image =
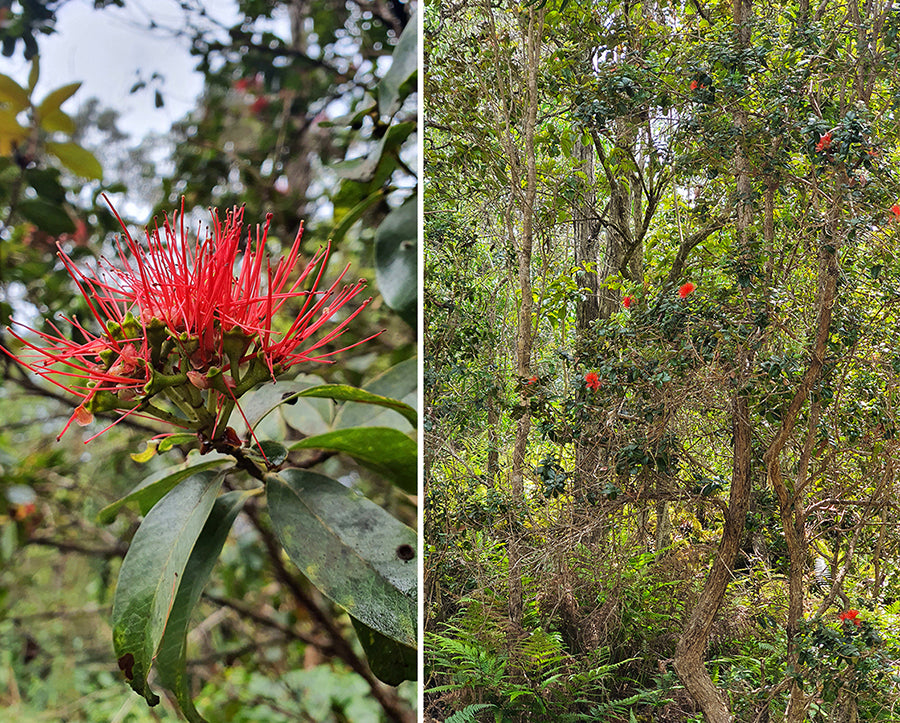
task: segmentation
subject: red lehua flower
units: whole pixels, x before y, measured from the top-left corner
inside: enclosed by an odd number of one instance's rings
[[[525,385],[530,385],[536,383],[538,380],[536,376],[532,376],[531,378],[525,381]]]
[[[630,296],[625,296],[623,300],[623,305],[626,309],[630,308],[635,301],[634,297]]]
[[[593,390],[599,389],[600,385],[600,380],[596,372],[588,372],[585,376],[585,383],[587,387]]]
[[[684,299],[694,291],[696,287],[692,282],[688,282],[679,287],[679,294],[680,298]]]
[[[265,96],[260,96],[250,105],[250,110],[254,115],[258,115],[262,113],[268,107],[270,103],[269,99]]]
[[[858,614],[858,610],[853,609],[849,609],[849,610],[842,612],[839,616],[840,621],[843,622],[849,620],[853,622],[857,626],[861,625],[861,621],[857,618]]]
[[[698,89],[699,85],[698,81],[696,79],[691,81],[690,85],[690,89],[691,91],[695,91]]]
[[[832,142],[832,132],[828,130],[824,135],[820,136],[820,139],[815,148],[817,152],[830,149]]]
[[[323,351],[369,303],[370,299],[317,339],[309,340],[366,286],[364,280],[340,288],[349,265],[327,289],[319,289],[330,249],[319,250],[294,279],[290,280],[300,254],[301,227],[286,258],[282,257],[273,269],[265,250],[271,213],[262,229],[242,235],[243,208],[228,213],[223,227],[215,210],[205,239],[190,240],[185,232],[182,213],[164,222],[162,239],[159,227],[146,231],[147,249],[135,242],[123,224],[123,242],[117,242],[119,267],[102,258],[98,277],[87,276],[60,248],[59,255],[104,332],[96,336],[74,319],[66,319],[86,341],[76,343],[51,323],[54,334],[28,329],[47,345],[41,347],[11,330],[11,334],[35,355],[17,360],[40,376],[82,398],[59,437],[74,422],[86,426],[96,411],[123,411],[121,418],[138,412],[210,435],[221,429],[239,397],[250,388],[300,362],[328,362],[330,357],[373,337],[334,351]],[[273,317],[292,299],[302,306],[285,332],[273,330]],[[155,406],[153,398],[164,390],[182,412],[182,417]],[[215,395],[214,403],[200,403],[206,390]]]
[[[233,86],[235,90],[243,92],[249,89],[253,81],[251,78],[244,77],[234,81]]]
[[[896,203],[890,207],[891,221],[895,221],[900,220],[900,204]]]

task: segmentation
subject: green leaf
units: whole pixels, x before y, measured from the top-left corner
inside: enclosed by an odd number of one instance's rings
[[[224,472],[205,471],[191,476],[174,489],[149,512],[136,532],[119,572],[112,612],[113,640],[119,665],[134,690],[145,697],[151,706],[160,701],[146,682],[168,622],[179,586],[184,580],[184,571],[199,536],[209,516],[224,478]]]
[[[41,102],[37,108],[37,115],[39,119],[43,119],[59,111],[62,103],[69,99],[81,86],[81,82],[75,82],[60,87],[50,92]]]
[[[47,151],[58,158],[61,163],[69,170],[78,176],[89,179],[98,180],[102,179],[103,173],[102,166],[92,153],[75,143],[71,142],[62,143],[46,142]]]
[[[335,429],[344,429],[356,427],[391,427],[405,432],[407,421],[416,427],[417,421],[415,410],[410,405],[416,403],[418,380],[418,359],[412,357],[390,368],[366,384],[365,393],[407,404],[407,412],[397,409],[406,417],[406,421],[392,409],[381,408],[367,404],[358,404],[352,399],[339,410],[333,425]]]
[[[415,532],[368,499],[330,478],[300,469],[291,469],[267,476],[268,506],[275,531],[291,560],[321,592],[363,623],[391,639],[410,647],[416,647],[417,615],[417,537]]]
[[[330,166],[340,177],[350,180],[368,183],[374,179],[383,155],[400,146],[403,142],[416,128],[415,120],[392,124],[376,146],[365,156],[335,163]]]
[[[404,402],[347,385],[322,385],[301,391],[291,396],[300,397],[323,397],[338,400],[350,401],[385,407],[395,410],[405,417],[414,428],[417,424],[417,414],[416,410]],[[415,376],[412,380],[415,384]],[[289,401],[289,398],[283,401]]]
[[[32,64],[29,72],[28,85],[29,91],[33,91],[35,88],[40,76],[40,64],[38,55],[34,55],[32,58]]]
[[[12,140],[20,141],[28,136],[28,130],[21,126],[16,118],[16,112],[4,109],[0,109],[0,135],[7,137]]]
[[[25,180],[34,190],[41,199],[50,202],[61,205],[65,202],[66,192],[59,182],[60,173],[58,169],[52,168],[29,168],[24,171]]]
[[[5,74],[0,74],[0,103],[7,106],[14,116],[29,106],[29,93],[14,80]]]
[[[160,440],[157,447],[160,453],[166,452],[176,446],[184,444],[196,444],[198,440],[197,433],[176,433],[167,436]]]
[[[146,514],[161,499],[181,482],[194,474],[235,461],[229,455],[211,455],[201,463],[193,462],[197,457],[191,457],[181,466],[177,468],[170,467],[155,473],[147,477],[140,483],[126,496],[100,510],[97,517],[99,523],[108,524],[114,520],[122,507],[131,503],[136,503],[141,514]],[[163,440],[159,445],[158,451],[162,451]]]
[[[384,683],[395,686],[406,680],[417,680],[417,654],[415,648],[404,645],[384,636],[351,616],[351,621],[366,655],[370,667],[373,673]]]
[[[380,474],[411,495],[417,492],[417,444],[403,433],[391,428],[367,427],[349,429],[339,430],[306,438],[291,445],[290,450],[317,448],[341,452],[351,456],[365,466]]]
[[[70,136],[75,133],[76,127],[74,122],[71,117],[61,110],[56,111],[40,118],[40,125],[43,130],[47,132],[53,132],[58,131]]]
[[[415,89],[415,80],[418,64],[418,24],[414,14],[402,33],[393,53],[391,66],[377,86],[376,91],[380,113],[385,116],[393,116],[402,104],[403,97]]]
[[[240,405],[243,415],[254,429],[258,426],[261,421],[273,411],[292,400],[298,398],[296,392],[313,387],[322,386],[323,378],[313,375],[300,375],[294,380],[277,382],[270,384],[264,384],[241,398]]]
[[[274,466],[278,466],[286,459],[288,452],[287,448],[282,444],[273,440],[260,440],[259,447],[269,465]]]
[[[175,598],[156,661],[160,682],[165,687],[174,692],[185,717],[193,723],[205,723],[192,701],[186,667],[187,635],[192,611],[198,602],[235,519],[248,498],[259,490],[228,492],[217,499],[199,536],[184,570],[183,580]]]
[[[377,284],[388,306],[396,311],[414,329],[417,325],[417,292],[418,284],[417,261],[417,244],[418,228],[417,195],[413,194],[398,208],[389,213],[377,230],[375,236],[375,260]]]
[[[143,452],[135,453],[131,453],[130,456],[135,462],[142,463],[147,462],[155,456],[157,452],[157,443],[153,441],[148,441]]]
[[[347,212],[334,227],[329,235],[331,241],[336,243],[342,239],[357,220],[368,210],[374,205],[384,198],[386,189],[380,188],[360,202]]]
[[[52,236],[56,236],[66,233],[72,233],[75,229],[75,224],[66,212],[58,205],[39,199],[26,199],[19,203],[18,209],[24,218],[34,224],[41,230]]]

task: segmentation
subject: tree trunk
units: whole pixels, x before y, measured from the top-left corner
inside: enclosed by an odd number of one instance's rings
[[[534,208],[537,189],[537,172],[535,142],[539,96],[537,78],[540,62],[543,25],[543,10],[537,9],[521,15],[519,28],[525,51],[519,66],[524,69],[524,94],[513,81],[517,76],[511,63],[506,69],[495,63],[495,76],[497,99],[498,133],[506,150],[510,166],[509,199],[504,213],[510,245],[516,249],[516,269],[518,281],[519,303],[517,318],[515,361],[516,373],[521,380],[531,377],[531,359],[534,333],[531,270],[534,228]],[[523,411],[517,422],[510,476],[510,491],[512,502],[508,519],[508,608],[510,620],[514,627],[521,627],[524,607],[521,564],[520,511],[524,501],[524,476],[528,439],[531,423],[525,387],[519,393],[519,403]],[[498,56],[502,58],[492,4],[486,0],[485,9],[491,32],[489,38]],[[513,116],[521,117],[518,128],[513,127]],[[518,160],[524,154],[524,171]]]
[[[594,158],[593,148],[583,145],[579,138],[575,147],[581,170],[587,175],[584,195],[577,199],[573,211],[573,218],[576,267],[587,266],[587,271],[578,279],[582,294],[576,305],[576,339],[585,339],[591,324],[599,318],[598,274],[599,252],[599,236],[595,227]],[[584,489],[594,483],[599,465],[599,450],[594,433],[599,423],[593,420],[575,442],[575,473],[573,477],[573,496],[575,501],[573,519],[575,526],[584,523]]]
[[[725,516],[723,533],[718,552],[703,590],[677,645],[674,666],[685,687],[700,707],[708,723],[731,723],[735,720],[722,693],[717,689],[704,665],[704,656],[710,632],[716,615],[722,603],[742,537],[750,500],[752,450],[748,398],[739,393],[732,398],[733,468],[729,502]]]

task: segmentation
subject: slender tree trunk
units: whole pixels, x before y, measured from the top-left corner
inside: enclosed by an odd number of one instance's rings
[[[729,503],[725,516],[723,533],[716,558],[699,599],[678,642],[674,663],[676,671],[688,691],[701,708],[708,723],[732,723],[734,718],[721,691],[717,689],[704,665],[704,658],[709,635],[716,615],[722,603],[742,537],[750,500],[752,450],[748,398],[738,392],[731,399],[732,432],[734,441],[732,476]]]
[[[752,434],[747,397],[738,390],[732,399],[733,469],[729,501],[719,550],[704,588],[678,643],[674,665],[685,686],[702,710],[708,723],[731,723],[734,719],[726,700],[716,687],[703,664],[708,639],[715,616],[724,599],[744,530],[746,515],[749,510],[751,487]],[[738,132],[734,160],[736,223],[735,227],[738,257],[749,259],[753,216],[753,192],[750,163],[745,146],[748,140],[749,120],[745,111],[738,107],[733,112],[733,122]],[[747,48],[751,39],[752,0],[733,0],[733,19],[735,30],[735,43],[738,48]],[[752,365],[753,353],[745,351],[739,354],[736,375],[739,380]]]
[[[818,286],[816,306],[817,312],[816,325],[808,367],[783,417],[781,427],[764,455],[768,479],[778,499],[780,512],[791,568],[789,582],[790,593],[786,631],[788,646],[788,662],[796,664],[799,654],[796,641],[799,625],[803,616],[803,572],[806,556],[806,543],[804,531],[805,513],[802,490],[786,482],[782,475],[780,455],[791,437],[799,415],[814,385],[819,381],[825,360],[839,273],[838,261],[840,197],[842,185],[847,179],[834,179],[835,197],[830,200],[831,212],[819,250]],[[799,723],[804,720],[808,703],[800,686],[795,683],[792,687],[789,705],[785,718],[786,723]]]
[[[583,145],[579,139],[576,143],[576,154],[579,160],[579,167],[587,176],[584,195],[577,200],[573,212],[574,219],[575,267],[588,266],[587,270],[578,280],[583,293],[576,304],[576,339],[585,338],[592,323],[599,318],[598,274],[597,270],[600,256],[599,241],[595,219],[594,167],[593,148]],[[575,470],[573,495],[576,503],[572,521],[577,525],[581,524],[583,512],[583,490],[594,482],[599,464],[599,450],[594,432],[598,423],[591,421],[590,428],[575,441]]]
[[[531,270],[534,230],[534,208],[537,189],[537,169],[535,145],[538,106],[540,102],[537,79],[542,49],[543,9],[530,9],[519,17],[519,28],[524,47],[524,56],[520,59],[521,77],[511,63],[504,69],[500,63],[495,64],[498,130],[510,164],[509,199],[505,212],[508,237],[511,245],[516,249],[516,270],[518,281],[519,303],[517,318],[515,358],[516,373],[521,380],[531,377],[531,359],[534,333]],[[509,617],[515,627],[521,627],[524,607],[521,561],[522,556],[519,523],[520,506],[524,503],[524,475],[528,440],[531,424],[526,391],[523,387],[519,397],[523,412],[517,421],[510,476],[510,491],[513,502],[508,518],[509,532],[507,547],[509,574]],[[491,31],[489,39],[493,45],[498,57],[502,57],[494,13],[490,0],[485,1],[485,10]],[[513,116],[522,118],[515,129]],[[518,86],[524,80],[524,90]],[[524,155],[524,170],[520,159]]]

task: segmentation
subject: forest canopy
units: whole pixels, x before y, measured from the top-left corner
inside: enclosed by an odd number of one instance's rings
[[[425,7],[425,351],[426,717],[453,720],[810,721],[892,720],[899,699],[897,466],[900,387],[900,296],[897,73],[900,15],[891,2],[573,2],[558,0],[518,3],[432,0]]]

